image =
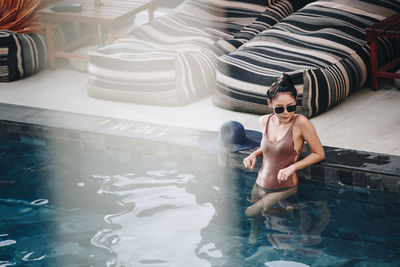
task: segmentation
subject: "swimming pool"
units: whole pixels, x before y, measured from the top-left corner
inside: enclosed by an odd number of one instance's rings
[[[272,262],[282,260],[302,263],[312,266],[400,266],[400,233],[397,229],[400,222],[399,194],[369,189],[330,185],[302,177],[298,196],[281,205],[294,207],[283,215],[266,217],[255,245],[248,244],[250,224],[243,211],[250,204],[247,200],[256,177],[254,173],[221,164],[224,160],[191,147],[119,138],[106,142],[97,135],[85,134],[84,140],[70,137],[76,134],[61,135],[62,131],[43,129],[39,135],[30,129],[30,134],[7,134],[0,137],[0,212],[2,216],[0,223],[0,266],[15,266],[25,264],[31,266],[264,266],[274,266]]]

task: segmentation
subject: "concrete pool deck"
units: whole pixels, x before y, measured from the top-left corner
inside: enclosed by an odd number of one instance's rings
[[[190,104],[178,107],[167,107],[107,101],[88,97],[86,89],[87,73],[79,72],[62,66],[54,71],[47,69],[27,78],[14,82],[0,84],[0,103],[32,107],[119,119],[154,123],[164,125],[211,131],[217,131],[224,122],[231,120],[239,121],[248,129],[261,130],[258,121],[259,115],[235,112],[219,108],[213,105],[211,96]],[[392,82],[383,80],[380,85],[381,89],[377,91],[373,91],[365,87],[349,96],[346,100],[331,110],[311,119],[317,131],[324,146],[328,146],[394,155],[400,156],[400,91],[393,86]]]

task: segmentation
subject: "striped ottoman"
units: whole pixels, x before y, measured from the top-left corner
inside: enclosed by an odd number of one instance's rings
[[[31,34],[20,34],[8,31],[0,31],[0,82],[8,82],[20,79],[31,75],[44,68],[47,64],[46,40],[43,35]]]
[[[260,0],[244,0],[240,1],[232,0],[186,0],[172,12],[147,24],[140,26],[124,37],[119,39],[112,44],[90,53],[88,70],[90,75],[88,83],[88,94],[93,97],[110,100],[159,105],[183,105],[215,92],[215,70],[218,57],[232,51],[259,32],[270,27],[294,11],[291,2],[303,2],[296,0],[272,0],[268,1]],[[244,26],[251,24],[264,12],[264,19],[260,19],[257,25],[242,30]]]
[[[260,114],[273,112],[266,105],[266,93],[269,87],[284,72],[288,73],[292,78],[298,91],[298,112],[310,117],[317,115],[333,107],[342,101],[352,92],[364,85],[369,73],[369,58],[370,49],[365,37],[365,28],[379,21],[400,11],[400,2],[395,0],[358,1],[354,0],[334,0],[330,1],[317,1],[309,4],[270,28],[262,32],[234,52],[219,58],[216,74],[217,84],[217,90],[213,101],[217,106],[232,110]],[[398,40],[381,39],[379,58],[385,61],[396,56],[400,53]]]
[[[30,76],[47,67],[48,62],[47,51],[47,42],[45,34],[16,33],[9,31],[0,31],[0,82],[9,82],[21,79]],[[53,33],[53,37],[56,47],[62,47],[66,43],[88,32],[90,28],[85,25],[81,25],[77,23],[62,23]]]

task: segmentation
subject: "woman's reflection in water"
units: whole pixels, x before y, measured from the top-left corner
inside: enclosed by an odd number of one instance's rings
[[[284,255],[300,254],[303,256],[315,256],[322,252],[315,247],[322,242],[321,234],[330,222],[331,213],[328,208],[327,200],[318,200],[297,202],[296,194],[282,201],[279,201],[277,205],[266,212],[260,212],[259,216],[250,217],[252,227],[249,238],[249,243],[256,243],[263,222],[269,233],[267,236],[268,240],[274,248],[284,250]]]

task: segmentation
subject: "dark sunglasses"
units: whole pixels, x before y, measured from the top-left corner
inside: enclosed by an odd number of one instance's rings
[[[284,112],[285,108],[281,106],[274,108],[275,113],[279,114]],[[289,112],[294,112],[296,109],[296,105],[290,105],[286,107],[286,110]]]

